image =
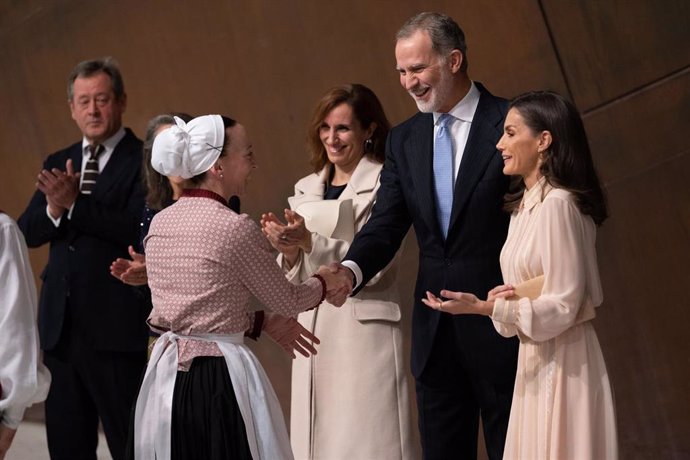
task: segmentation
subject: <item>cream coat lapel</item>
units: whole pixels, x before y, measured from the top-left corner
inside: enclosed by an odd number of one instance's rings
[[[347,200],[352,200],[353,233],[358,231],[364,223],[373,204],[373,197],[378,187],[378,180],[382,166],[366,157],[362,157],[347,186],[337,201],[333,200],[332,206],[319,207],[319,220],[322,220],[325,228],[336,229],[341,212],[349,208],[338,203]],[[297,211],[301,208],[307,212],[308,206],[302,206],[307,203],[322,202],[325,189],[325,184],[328,179],[330,167],[326,166],[320,173],[308,176],[298,181],[295,187],[295,196],[288,199],[291,208]],[[332,237],[331,231],[323,236]]]
[[[379,183],[378,179],[383,165],[375,162],[365,156],[361,159],[350,180],[346,188],[341,195],[340,200],[351,198],[353,202],[354,219],[357,232],[364,225],[364,219],[368,217],[369,212],[374,203],[373,197],[378,189]]]

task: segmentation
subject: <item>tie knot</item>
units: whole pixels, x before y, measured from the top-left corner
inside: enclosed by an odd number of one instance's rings
[[[104,146],[99,144],[90,144],[87,148],[90,154],[90,158],[92,159],[96,159],[103,152],[104,148]]]
[[[446,128],[451,124],[454,119],[455,118],[451,115],[447,113],[442,113],[444,114],[441,114],[437,122],[439,128]]]

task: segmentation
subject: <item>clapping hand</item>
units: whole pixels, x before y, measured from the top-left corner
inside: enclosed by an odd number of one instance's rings
[[[320,340],[308,330],[301,325],[295,318],[287,317],[274,313],[266,313],[263,329],[279,346],[294,359],[296,356],[295,351],[306,357],[311,355],[315,355],[317,351],[314,345],[320,343]]]
[[[128,251],[133,260],[118,258],[111,264],[110,269],[111,274],[126,284],[134,286],[146,285],[148,281],[146,267],[145,256],[134,251],[133,247],[129,245]]]
[[[38,174],[36,186],[46,197],[49,212],[53,218],[58,218],[68,209],[73,205],[79,193],[79,181],[80,173],[74,172],[72,159],[68,159],[66,163],[66,171],[62,171],[57,168],[53,168],[49,171],[44,169]]]
[[[307,252],[311,252],[311,234],[305,226],[304,218],[296,212],[286,208],[284,211],[285,224],[273,213],[262,214],[261,221],[262,230],[274,247],[282,253],[286,249],[297,247]]]
[[[351,270],[339,263],[334,262],[327,266],[321,266],[317,273],[325,279],[327,286],[326,300],[333,305],[339,307],[343,305],[353,289],[354,281],[354,277]]]

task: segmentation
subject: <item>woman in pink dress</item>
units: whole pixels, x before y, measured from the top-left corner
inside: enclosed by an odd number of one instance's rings
[[[602,353],[591,321],[603,299],[595,251],[596,228],[607,216],[606,201],[594,167],[583,124],[576,108],[561,96],[550,92],[533,92],[518,97],[511,103],[504,127],[504,134],[497,146],[504,158],[504,174],[521,177],[518,188],[506,197],[506,208],[512,213],[508,236],[501,254],[501,264],[505,285],[493,288],[485,302],[468,293],[441,291],[440,297],[428,292],[425,305],[452,314],[479,314],[491,316],[498,332],[506,337],[518,335],[520,342],[517,374],[504,455],[504,459],[557,459],[617,459],[617,435],[612,393]],[[534,295],[519,295],[522,287],[543,275],[543,283]]]
[[[159,212],[154,218],[145,241],[148,280],[152,295],[153,309],[148,321],[152,329],[161,334],[155,345],[142,384],[135,411],[133,450],[135,459],[291,459],[292,455],[283,416],[275,394],[263,370],[253,354],[243,343],[244,332],[253,321],[253,313],[249,311],[250,298],[256,297],[265,305],[288,316],[319,305],[330,287],[332,294],[348,288],[335,284],[333,275],[326,266],[299,285],[290,284],[276,265],[272,250],[259,228],[248,216],[235,213],[227,205],[229,196],[243,194],[252,171],[256,168],[252,145],[243,126],[226,117],[208,115],[193,119],[187,124],[176,118],[176,125],[161,132],[154,141],[152,165],[160,174],[188,179],[189,186],[176,203]]]

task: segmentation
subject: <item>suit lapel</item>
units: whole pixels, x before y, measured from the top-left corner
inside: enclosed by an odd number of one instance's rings
[[[461,162],[454,192],[454,197],[449,228],[449,235],[453,234],[452,230],[469,199],[496,151],[495,140],[500,137],[502,116],[491,96],[481,85],[477,83],[481,93],[479,103],[472,124]]]
[[[436,214],[436,202],[433,187],[433,115],[425,113],[420,115],[415,124],[409,131],[414,134],[405,139],[403,148],[410,165],[410,172],[417,197],[418,207],[424,220],[428,223],[429,228],[435,228],[439,237],[443,239],[441,231]]]
[[[83,150],[82,143],[80,142],[77,144],[75,144],[69,153],[69,157],[73,163],[73,169],[76,173],[81,171],[81,167],[83,160]]]
[[[117,145],[114,150],[104,169],[99,174],[93,194],[96,197],[107,195],[110,189],[117,185],[119,179],[123,172],[129,171],[129,165],[132,160],[132,151],[131,146],[132,134],[128,129],[123,139]]]

